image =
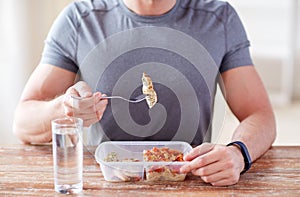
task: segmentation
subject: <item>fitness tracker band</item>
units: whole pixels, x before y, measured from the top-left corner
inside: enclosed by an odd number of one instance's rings
[[[250,155],[246,146],[243,142],[239,141],[236,141],[232,142],[226,145],[229,146],[236,145],[241,148],[240,149],[244,159],[244,168],[242,172],[239,174],[242,174],[249,170],[251,166],[252,162],[250,156]]]

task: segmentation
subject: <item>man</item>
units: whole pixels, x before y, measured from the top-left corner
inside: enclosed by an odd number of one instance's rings
[[[252,63],[249,53],[249,43],[242,25],[234,9],[227,3],[219,1],[187,0],[98,0],[94,1],[78,1],[67,7],[58,18],[49,33],[41,62],[30,78],[25,88],[15,114],[14,133],[25,143],[51,142],[51,132],[50,121],[61,116],[76,116],[84,120],[84,125],[89,128],[89,140],[93,145],[105,140],[182,140],[196,146],[184,159],[192,162],[181,168],[181,172],[190,172],[200,177],[206,182],[216,186],[231,185],[237,183],[241,174],[250,168],[252,162],[263,154],[273,143],[276,133],[274,116],[264,87]],[[232,137],[232,143],[227,146],[202,143],[210,139],[210,127],[215,90],[217,81],[222,81],[225,98],[232,111],[240,122]],[[121,101],[102,99],[103,94],[136,96],[140,93],[139,75],[143,70],[152,77],[158,97],[158,104],[149,110],[144,103],[130,104]],[[72,99],[72,96],[81,97],[81,100]]]

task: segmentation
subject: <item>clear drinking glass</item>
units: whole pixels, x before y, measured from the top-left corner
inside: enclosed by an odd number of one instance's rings
[[[71,117],[69,118],[63,118],[52,120],[52,134],[53,154],[54,176],[54,181],[55,191],[66,194],[78,193],[82,191],[83,185],[82,177],[83,165],[83,145],[82,140],[83,124],[83,120],[79,118]]]

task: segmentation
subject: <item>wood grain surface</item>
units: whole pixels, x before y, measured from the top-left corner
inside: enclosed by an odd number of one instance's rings
[[[93,156],[93,148],[84,149],[84,169],[83,173],[84,187],[83,191],[75,196],[141,196],[145,197],[152,196],[246,196],[300,196],[300,146],[276,146],[271,148],[268,152],[254,163],[250,171],[241,176],[239,183],[233,186],[221,187],[215,187],[205,183],[199,178],[189,174],[184,182],[157,182],[153,183],[145,181],[113,183],[105,181],[99,166]],[[54,191],[52,149],[52,145],[0,145],[0,196],[63,196],[63,194],[59,194]]]

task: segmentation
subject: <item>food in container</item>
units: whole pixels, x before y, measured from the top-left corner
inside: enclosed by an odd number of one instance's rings
[[[95,153],[95,157],[100,166],[105,179],[105,180],[114,182],[123,181],[137,181],[144,180],[144,173],[147,181],[159,181],[163,180],[170,181],[184,181],[186,174],[180,174],[180,167],[188,162],[183,161],[183,155],[189,152],[192,148],[188,143],[176,141],[177,142],[161,141],[111,141],[102,143],[98,146]],[[163,156],[152,159],[146,157],[147,153],[151,153],[151,151],[159,151]]]
[[[131,146],[130,143],[116,142],[104,142],[99,145],[96,150],[95,155],[96,160],[100,164],[101,170],[106,181],[116,182],[125,181],[138,181],[143,180],[144,174],[144,168],[142,155],[134,150],[135,146]]]
[[[149,181],[157,181],[161,180],[174,181],[181,181],[185,179],[186,174],[181,174],[180,171],[181,164],[178,165],[177,162],[184,162],[183,157],[183,152],[179,151],[180,150],[171,149],[167,147],[157,148],[158,147],[154,147],[150,150],[144,150],[143,153],[143,157],[144,161],[148,162],[146,165],[146,179]],[[154,163],[157,162],[159,163]]]

